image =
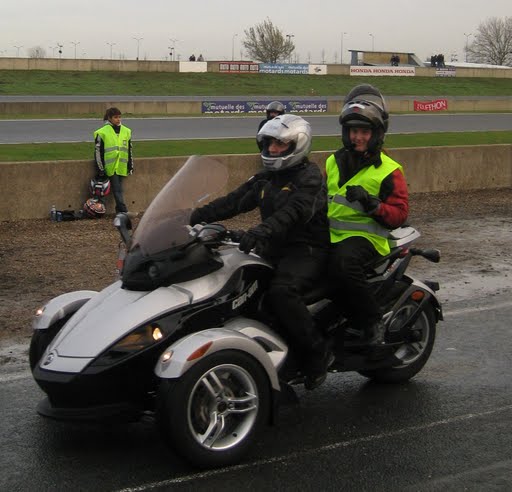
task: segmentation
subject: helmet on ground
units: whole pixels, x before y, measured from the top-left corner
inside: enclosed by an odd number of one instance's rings
[[[344,105],[354,100],[364,100],[373,103],[381,109],[384,126],[384,131],[387,132],[389,123],[389,115],[384,97],[377,88],[369,84],[361,84],[354,87],[344,99]],[[341,122],[341,116],[340,118],[340,124]]]
[[[348,149],[352,149],[353,145],[350,139],[350,128],[368,128],[372,130],[372,135],[368,143],[368,151],[372,153],[379,152],[384,142],[385,132],[385,123],[382,109],[374,103],[363,99],[354,99],[344,105],[339,120],[342,127],[342,139],[344,147]]]
[[[260,130],[257,135],[257,140],[261,150],[261,155],[264,167],[269,170],[274,171],[279,171],[299,164],[305,159],[309,152],[311,146],[312,134],[310,125],[307,121],[300,117],[295,115],[280,115],[268,121]],[[286,151],[277,156],[271,156],[268,149],[273,138],[282,142],[290,144]]]
[[[106,208],[103,202],[96,198],[90,198],[84,203],[83,209],[85,217],[92,218],[100,218],[104,216],[106,211]]]
[[[110,193],[110,180],[107,178],[101,179],[95,178],[90,179],[90,192],[93,197],[102,198]]]
[[[273,112],[278,114],[279,115],[283,115],[285,112],[285,107],[281,102],[277,101],[273,101],[266,106],[266,109],[267,119],[271,119],[271,117],[270,113]]]

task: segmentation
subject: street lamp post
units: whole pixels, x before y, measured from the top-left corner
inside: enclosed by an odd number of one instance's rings
[[[234,49],[235,37],[239,36],[237,35],[239,34],[234,34],[232,37],[232,61],[234,61]]]
[[[139,53],[140,45],[140,41],[144,39],[142,38],[133,37],[133,39],[137,41],[137,55],[136,60],[139,60]]]
[[[286,36],[287,40],[287,44],[290,45],[291,43],[291,38],[295,37],[294,34],[287,34]],[[288,60],[290,64],[291,62],[291,51],[290,53],[289,60]]]
[[[110,46],[110,59],[113,59],[113,46],[117,44],[114,42],[106,42],[106,44]]]
[[[79,46],[80,42],[72,42],[70,43],[74,45],[74,56],[75,60],[77,58],[76,53],[76,49],[78,44]]]
[[[175,43],[180,40],[176,39],[169,38],[169,39],[171,43],[171,47],[168,48],[172,51],[170,51],[171,61],[174,61],[175,55]]]
[[[340,55],[340,64],[343,64],[343,47],[344,35],[348,34],[346,33],[348,32],[342,32],[341,34],[341,38]]]
[[[19,57],[20,49],[24,47],[22,46],[15,46],[13,47],[17,49],[17,57]]]
[[[372,42],[372,51],[374,51],[374,35],[371,33],[369,33],[370,38],[371,36]]]
[[[466,36],[465,53],[465,61],[467,64],[468,60],[468,41],[470,36],[472,36],[472,33],[464,33],[465,38]]]

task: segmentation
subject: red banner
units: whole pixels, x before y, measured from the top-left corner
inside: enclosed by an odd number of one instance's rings
[[[414,101],[414,111],[440,111],[448,109],[448,104],[446,99],[439,99],[432,101]]]

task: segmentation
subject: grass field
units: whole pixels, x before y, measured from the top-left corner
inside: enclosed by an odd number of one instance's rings
[[[147,157],[186,156],[196,154],[207,155],[230,154],[248,154],[257,152],[255,139],[231,139],[227,140],[184,140],[140,142],[134,142],[134,158]],[[503,144],[512,142],[512,131],[502,131],[500,132],[443,133],[423,134],[389,135],[386,139],[385,147],[390,148],[436,146]],[[57,160],[74,160],[93,159],[93,144],[91,140],[91,143],[28,144],[8,144],[0,145],[0,162],[38,161]],[[328,151],[338,149],[341,145],[341,139],[337,137],[314,137],[312,151]]]
[[[360,83],[370,83],[376,85],[386,96],[401,95],[468,96],[512,96],[512,80],[495,78],[421,77],[356,77],[332,75],[319,76],[313,75],[239,74],[201,73],[93,72],[47,71],[20,71],[0,70],[0,95],[140,95],[171,96],[202,95],[206,96],[239,95],[248,96],[255,95],[308,96],[313,94],[317,96],[334,96],[347,94],[351,88]]]

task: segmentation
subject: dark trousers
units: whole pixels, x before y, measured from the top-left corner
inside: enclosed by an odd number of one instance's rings
[[[124,201],[123,188],[123,181],[125,177],[115,174],[109,177],[111,187],[115,202],[115,209],[116,213],[123,212],[127,212],[128,210],[126,205]]]
[[[329,260],[329,272],[330,280],[337,288],[337,293],[335,301],[343,312],[347,314],[354,327],[365,331],[380,318],[379,307],[367,281],[364,266],[373,260],[380,256],[369,240],[362,237],[350,237],[340,242],[332,244]]]
[[[325,347],[324,339],[320,331],[316,329],[313,319],[303,300],[302,295],[312,289],[315,285],[325,275],[328,256],[328,249],[313,248],[307,245],[301,245],[287,248],[286,256],[280,258],[276,264],[276,270],[267,294],[267,298],[274,314],[276,315],[284,331],[283,335],[300,358],[304,359],[312,352],[321,352]]]

